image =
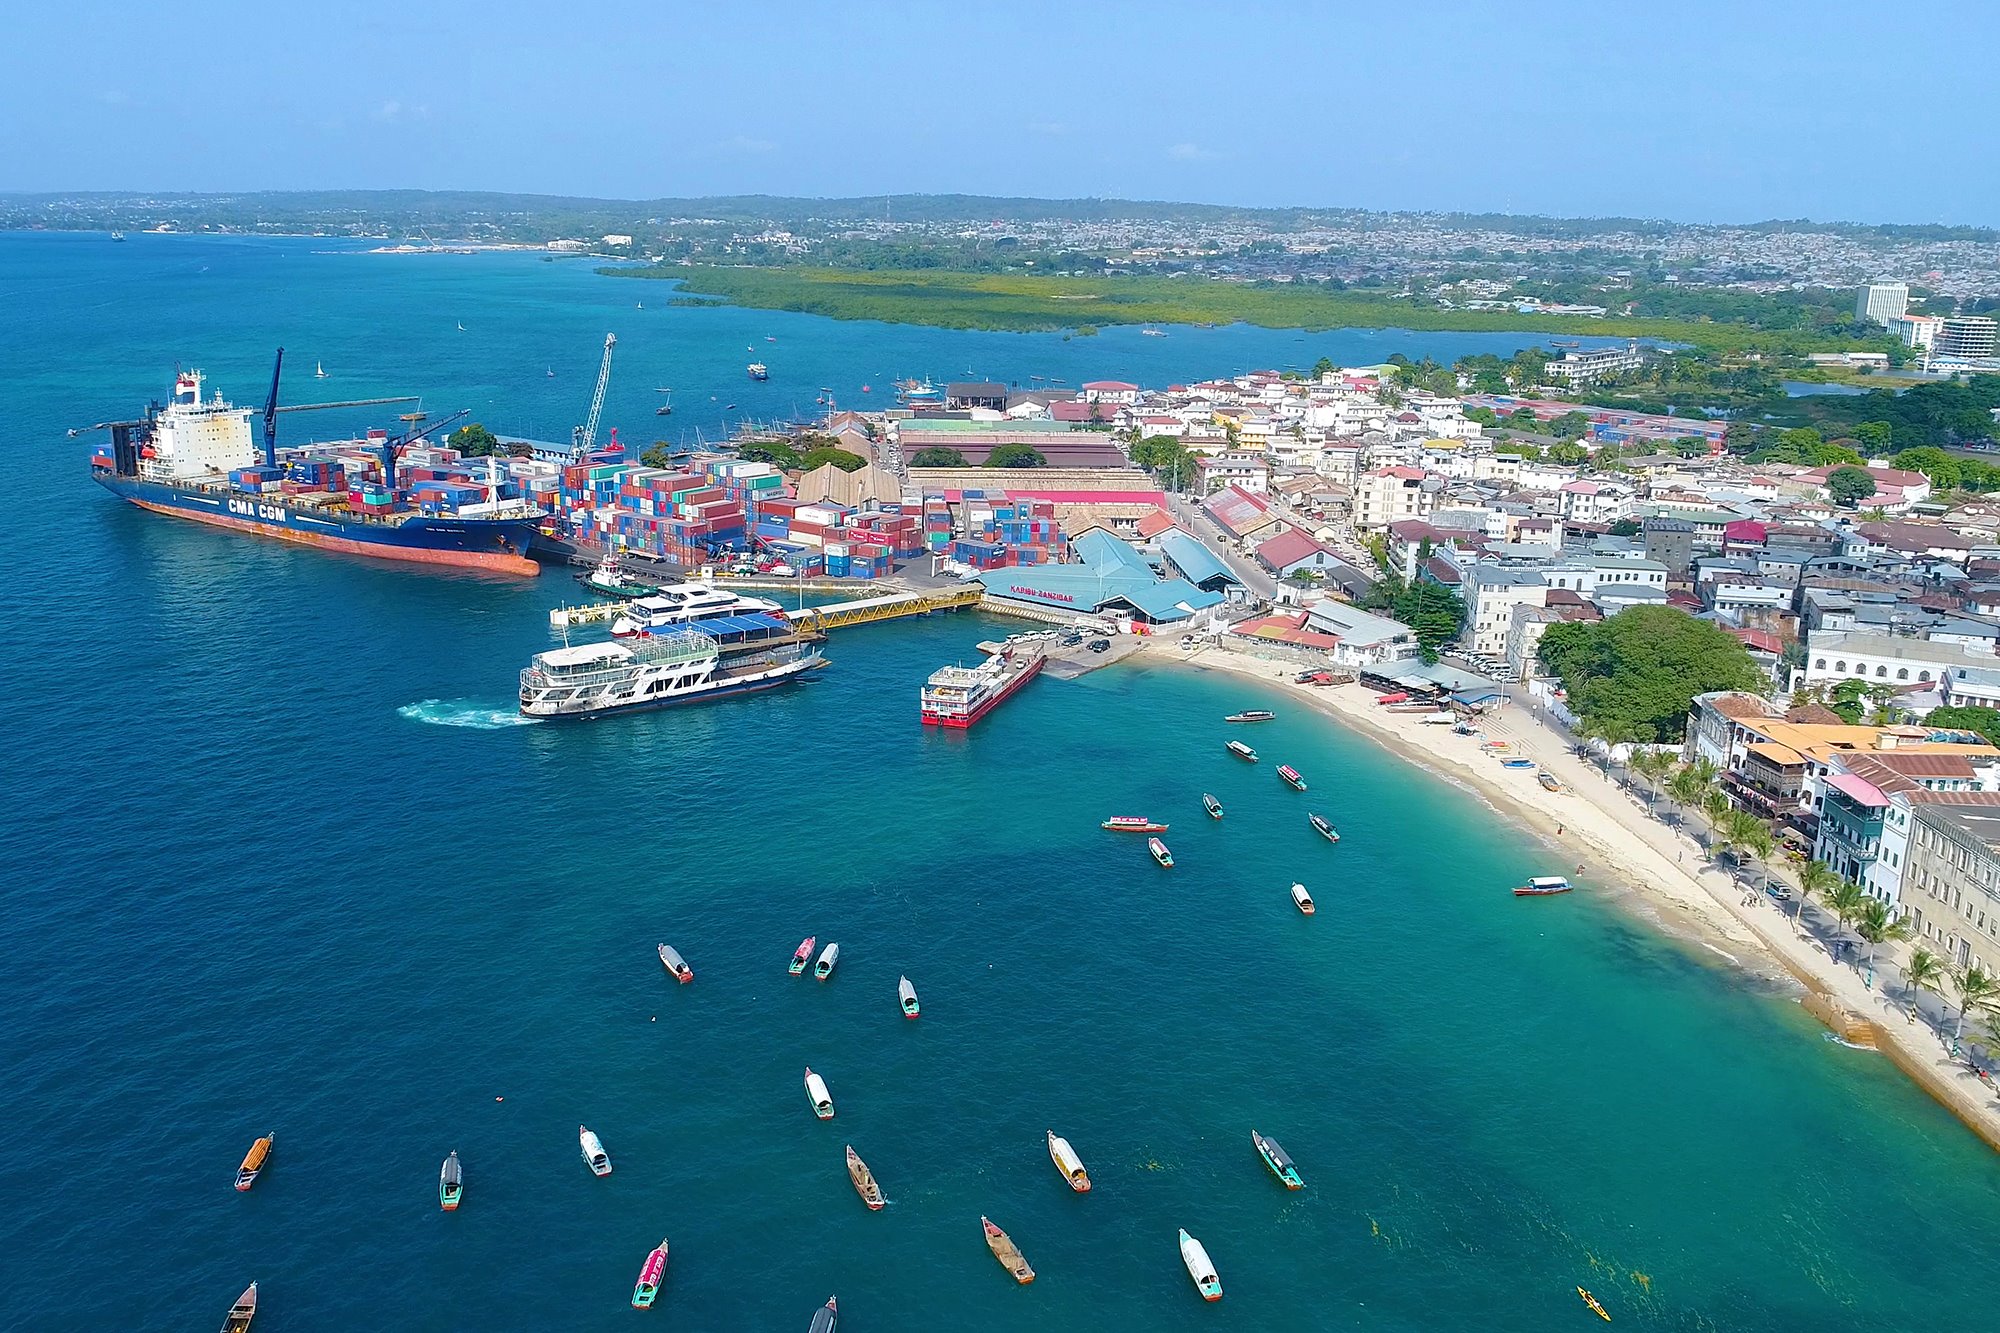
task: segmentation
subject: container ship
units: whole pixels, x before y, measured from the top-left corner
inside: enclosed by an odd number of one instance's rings
[[[706,620],[662,635],[645,634],[626,639],[567,646],[535,654],[519,679],[519,710],[529,717],[574,718],[669,707],[728,695],[763,691],[797,680],[828,664],[817,648],[824,636],[800,629],[781,615],[751,615]]]
[[[1047,658],[1039,647],[1010,648],[992,656],[978,668],[945,667],[932,674],[920,691],[920,711],[923,724],[963,729],[971,727],[1040,672]]]
[[[466,472],[455,480],[424,473],[398,481],[399,459],[464,412],[418,431],[414,416],[401,436],[373,429],[362,439],[276,448],[277,370],[265,409],[261,451],[250,424],[254,409],[234,407],[217,393],[206,399],[200,370],[178,372],[169,404],[151,403],[140,420],[106,423],[112,438],[90,458],[92,478],[116,495],[142,508],[216,526],[343,552],[409,562],[475,568],[532,576],[541,568],[529,555],[544,511],[505,493],[513,488],[490,458],[484,480]]]

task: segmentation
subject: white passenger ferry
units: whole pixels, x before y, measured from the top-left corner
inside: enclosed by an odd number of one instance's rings
[[[773,600],[747,596],[701,583],[685,582],[660,586],[649,595],[631,601],[611,623],[614,638],[626,638],[716,618],[751,615],[782,615],[782,608]]]
[[[760,630],[733,631],[721,642],[710,634],[684,628],[659,636],[561,647],[536,654],[520,676],[520,712],[533,717],[583,717],[618,711],[666,707],[715,697],[771,689],[826,666],[814,636],[798,634],[783,618],[748,617],[765,622]]]

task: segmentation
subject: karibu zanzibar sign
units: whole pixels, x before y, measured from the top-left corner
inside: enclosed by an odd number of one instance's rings
[[[1018,585],[1011,585],[1009,591],[1018,595],[1033,597],[1046,600],[1074,603],[1075,598],[1071,595],[1049,591]]]

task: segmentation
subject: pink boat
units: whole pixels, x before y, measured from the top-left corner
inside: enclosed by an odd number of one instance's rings
[[[657,1297],[668,1261],[669,1245],[664,1237],[661,1244],[649,1254],[633,1292],[632,1305],[636,1308],[649,1308]]]

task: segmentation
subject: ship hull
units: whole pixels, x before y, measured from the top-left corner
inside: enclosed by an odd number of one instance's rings
[[[778,688],[801,680],[827,665],[822,659],[779,675],[766,675],[696,692],[618,704],[589,710],[557,713],[533,712],[524,707],[521,711],[526,716],[553,721],[580,720],[629,713],[652,711]]]
[[[109,491],[139,508],[222,528],[348,554],[413,563],[480,569],[532,577],[541,567],[526,553],[539,538],[533,521],[413,517],[400,524],[379,524],[326,517],[282,502],[282,497],[260,496],[227,489],[205,490],[101,473],[95,478]]]
[[[991,695],[975,708],[962,715],[938,715],[924,709],[921,713],[922,723],[927,726],[938,726],[954,729],[968,729],[1010,697],[1041,671],[1045,658],[1037,657],[1026,669],[1016,675],[1003,687]]]

